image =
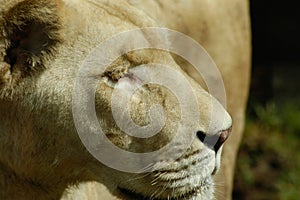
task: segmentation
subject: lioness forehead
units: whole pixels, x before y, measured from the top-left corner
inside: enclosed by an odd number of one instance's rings
[[[107,38],[119,32],[143,26],[154,25],[153,21],[129,5],[123,6],[127,2],[110,3],[103,1],[83,1],[67,0],[63,1],[45,0],[46,1],[32,0],[24,1],[18,0],[13,1],[5,1],[1,6],[0,22],[1,28],[0,36],[1,40],[0,45],[0,55],[4,57],[0,69],[0,87],[3,88],[1,96],[9,96],[16,91],[14,86],[22,84],[26,79],[31,78],[38,73],[44,73],[45,68],[61,70],[54,73],[58,74],[62,74],[66,71],[67,76],[74,75],[76,69],[75,65],[79,66],[89,52]],[[130,57],[135,59],[135,55]]]

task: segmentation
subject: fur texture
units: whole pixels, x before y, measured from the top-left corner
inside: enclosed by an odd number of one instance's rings
[[[92,198],[105,199],[136,199],[142,197],[164,199],[190,199],[205,200],[214,198],[214,185],[212,176],[219,158],[214,151],[209,149],[199,140],[195,140],[184,156],[176,161],[157,160],[156,170],[152,173],[139,175],[120,172],[103,165],[92,157],[87,151],[80,140],[74,126],[72,111],[72,94],[74,83],[79,66],[93,48],[109,37],[120,32],[141,27],[158,26],[157,22],[182,31],[187,23],[183,16],[181,21],[174,20],[173,16],[164,16],[164,11],[156,13],[150,11],[145,4],[137,4],[133,1],[106,1],[82,0],[3,0],[0,6],[0,54],[1,58],[0,67],[0,199],[59,199],[68,186],[88,181],[96,181],[106,188]],[[138,124],[148,124],[147,112],[154,102],[162,105],[167,117],[166,125],[159,135],[147,140],[138,140],[123,133],[116,125],[111,115],[110,101],[113,90],[106,80],[117,82],[129,69],[140,63],[162,63],[179,70],[188,79],[195,90],[201,114],[197,131],[206,132],[212,112],[211,105],[218,104],[204,89],[182,70],[168,53],[157,50],[143,50],[125,55],[117,60],[103,75],[99,75],[96,96],[96,110],[100,124],[106,128],[107,137],[116,145],[126,150],[135,152],[150,151],[159,148],[170,141],[180,120],[180,112],[178,102],[174,96],[163,87],[151,85],[133,95],[135,100],[131,102],[131,112],[133,120]],[[231,125],[231,118],[227,114],[225,119],[213,118],[213,123],[218,124],[214,133],[228,129]],[[219,50],[214,51],[217,47],[207,43],[207,47],[217,58],[218,64],[230,65],[225,60],[218,58]],[[246,91],[241,94],[242,102],[238,114],[242,115]],[[224,68],[225,76],[235,79],[226,72],[231,70]],[[218,112],[227,112],[220,105]],[[166,7],[160,2],[160,8]],[[184,139],[184,135],[175,136]],[[159,164],[167,162],[167,166]],[[186,11],[183,6],[181,12]],[[248,62],[241,58],[244,63]]]

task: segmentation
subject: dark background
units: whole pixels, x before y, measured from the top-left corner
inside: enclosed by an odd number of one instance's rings
[[[294,86],[297,90],[297,91],[292,88],[286,88],[289,90],[279,91],[285,93],[282,95],[292,95],[291,91],[299,93],[300,63],[300,7],[297,3],[297,1],[261,0],[251,0],[251,11],[253,46],[253,70],[251,96],[251,100],[256,100],[264,104],[266,103],[274,97],[278,97],[274,90],[278,89],[282,90],[276,81],[280,81],[275,78],[284,79],[285,83],[284,87]]]
[[[251,0],[252,38],[253,36],[253,58],[252,79],[251,88],[247,111],[247,117],[244,138],[238,155],[233,198],[237,200],[299,200],[300,198],[300,79],[300,6],[297,5],[297,1],[261,0]]]

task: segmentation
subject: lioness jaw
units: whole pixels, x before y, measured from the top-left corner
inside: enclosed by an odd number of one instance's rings
[[[157,63],[165,65],[178,72],[186,79],[192,89],[197,104],[193,112],[199,112],[196,127],[192,130],[194,140],[184,149],[180,143],[172,146],[172,152],[183,152],[175,159],[167,159],[162,156],[155,157],[148,169],[139,175],[114,169],[98,161],[89,151],[80,138],[74,122],[72,106],[74,86],[80,67],[91,51],[112,36],[133,29],[163,25],[184,32],[183,26],[176,22],[174,15],[162,12],[165,6],[146,1],[142,4],[132,1],[48,0],[4,0],[0,6],[0,168],[0,199],[60,199],[67,188],[82,182],[95,181],[101,184],[105,189],[89,198],[128,199],[146,198],[157,199],[192,199],[203,200],[214,198],[214,185],[213,176],[220,167],[220,160],[223,144],[231,132],[232,124],[231,118],[220,103],[203,89],[195,80],[196,76],[192,78],[183,67],[187,67],[187,63],[179,66],[170,53],[157,49],[136,50],[120,56],[101,74],[91,74],[97,81],[95,93],[95,109],[98,122],[113,145],[128,152],[139,153],[153,152],[165,146],[174,138],[185,142],[186,134],[176,134],[181,124],[182,115],[180,102],[172,92],[165,87],[155,84],[145,84],[135,91],[130,100],[130,116],[135,124],[144,126],[150,123],[149,111],[153,105],[160,105],[166,118],[164,126],[157,135],[146,139],[130,136],[119,128],[114,119],[111,100],[117,87],[122,83],[126,83],[122,89],[126,91],[140,78],[135,70],[142,64]],[[227,63],[220,58],[215,44],[206,43],[208,49],[216,56],[218,64]],[[240,107],[233,117],[242,116],[246,93],[240,94],[241,98]],[[176,5],[184,11],[191,8],[180,4]],[[157,13],[149,11],[156,8],[161,5]],[[183,17],[183,21],[188,27],[188,18]],[[100,151],[106,151],[100,146],[95,146]],[[247,63],[247,56],[240,61]],[[241,83],[247,85],[247,78]],[[118,113],[122,113],[123,108],[119,108]],[[76,198],[70,195],[63,198]],[[159,21],[160,16],[165,20]],[[235,66],[241,64],[233,62]],[[234,84],[240,83],[238,79]],[[89,122],[84,123],[87,127]],[[228,70],[224,69],[226,75]]]

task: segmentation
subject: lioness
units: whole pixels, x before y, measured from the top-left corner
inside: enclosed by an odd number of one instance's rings
[[[223,107],[197,83],[181,69],[168,52],[153,49],[129,52],[120,57],[101,74],[92,74],[98,81],[95,97],[95,106],[99,123],[105,130],[106,135],[114,145],[124,150],[137,153],[154,151],[163,147],[175,137],[179,140],[185,141],[186,134],[176,135],[176,130],[180,124],[181,115],[179,102],[173,94],[163,86],[152,84],[144,85],[131,96],[130,115],[136,124],[143,126],[149,123],[148,111],[153,104],[159,104],[163,107],[166,118],[165,126],[156,136],[146,139],[139,139],[128,135],[118,128],[112,115],[111,98],[115,86],[127,79],[135,81],[134,68],[146,63],[160,63],[165,64],[180,72],[190,83],[197,99],[197,106],[195,110],[200,112],[197,127],[193,131],[195,138],[191,144],[178,159],[162,159],[158,156],[153,164],[151,171],[143,174],[134,174],[115,170],[101,163],[89,153],[77,134],[72,115],[72,94],[79,67],[93,49],[108,38],[120,32],[138,28],[164,25],[184,32],[191,21],[184,17],[187,8],[183,6],[178,14],[183,16],[177,20],[172,16],[163,16],[164,11],[159,12],[156,8],[149,9],[136,1],[50,0],[2,0],[0,7],[0,53],[2,59],[0,65],[0,199],[59,199],[67,187],[84,181],[96,181],[104,185],[115,198],[128,199],[150,198],[155,199],[214,199],[214,189],[213,176],[219,168],[222,145],[229,135],[232,127],[231,119]],[[210,43],[208,41],[214,39],[199,33],[199,37],[209,40],[204,43],[213,56],[218,54],[218,50],[214,51],[215,42],[223,42],[217,40]],[[245,90],[237,101],[241,103],[237,114],[242,120],[243,106],[247,92]],[[211,146],[204,142],[206,137],[217,138],[217,143]],[[163,8],[173,3],[160,1],[156,4]],[[206,5],[213,10],[217,3],[210,2]],[[190,7],[197,6],[197,1],[187,3]],[[237,79],[234,75],[226,74],[228,79]],[[247,86],[247,77],[241,82],[242,86]],[[247,54],[239,64],[247,63]],[[179,143],[173,150],[182,150]],[[237,4],[236,8],[241,10],[245,9]],[[223,64],[220,60],[215,58],[218,64]],[[210,124],[214,124],[213,129],[209,129]],[[98,199],[105,198],[99,194]],[[99,150],[105,151],[99,145]]]

